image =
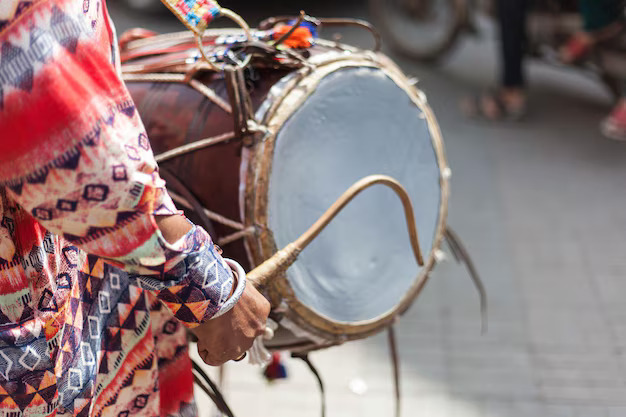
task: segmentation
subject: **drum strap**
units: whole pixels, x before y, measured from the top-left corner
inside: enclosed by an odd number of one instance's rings
[[[307,365],[316,378],[318,382],[320,390],[321,398],[321,417],[326,417],[326,399],[324,386],[323,381],[317,369],[312,363],[309,358],[307,353],[292,353],[292,357],[300,359]]]
[[[395,403],[395,416],[400,417],[400,404],[401,400],[400,383],[399,357],[398,355],[394,328],[391,325],[388,330],[388,338],[390,346],[393,367],[394,379]],[[325,417],[326,413],[326,402],[324,384],[318,371],[309,358],[308,354],[298,353],[292,353],[292,357],[300,359],[307,365],[318,381],[321,395],[321,417]]]
[[[194,380],[199,387],[209,396],[221,413],[227,417],[235,417],[217,386],[203,369],[196,362],[192,360],[194,375]]]

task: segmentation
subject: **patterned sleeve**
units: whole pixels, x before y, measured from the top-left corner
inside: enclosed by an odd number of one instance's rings
[[[10,196],[46,228],[93,255],[106,258],[115,265],[133,274],[144,277],[143,282],[170,305],[174,312],[187,302],[193,307],[194,315],[176,315],[192,325],[210,317],[225,300],[233,285],[233,274],[214,249],[209,235],[197,226],[175,245],[166,242],[156,224],[155,215],[178,213],[166,191],[143,126],[132,101],[117,71],[113,31],[102,3],[86,12],[83,0],[31,2],[26,10],[17,11],[13,21],[0,27],[0,172],[0,186],[5,186]]]

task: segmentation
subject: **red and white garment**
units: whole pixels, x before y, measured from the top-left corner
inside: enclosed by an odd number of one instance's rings
[[[119,74],[114,32],[102,0],[1,0],[0,5],[0,414],[9,416],[194,416],[193,383],[184,326],[192,327],[212,317],[225,304],[233,286],[233,275],[204,230],[196,226],[177,243],[167,244],[157,227],[154,216],[179,213],[167,194],[140,118]]]

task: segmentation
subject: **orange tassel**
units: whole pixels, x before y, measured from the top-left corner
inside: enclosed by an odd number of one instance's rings
[[[282,43],[291,48],[308,48],[312,46],[313,36],[310,30],[306,27],[300,26]],[[279,25],[274,30],[274,38],[278,39],[290,30],[291,30],[292,26],[286,25]]]

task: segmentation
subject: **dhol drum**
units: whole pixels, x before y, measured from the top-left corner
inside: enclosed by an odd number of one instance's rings
[[[449,171],[439,128],[425,97],[391,61],[381,53],[319,39],[307,49],[277,48],[261,42],[246,42],[244,47],[233,48],[244,36],[237,30],[208,30],[202,39],[207,56],[229,57],[233,65],[222,70],[198,64],[197,45],[188,34],[151,35],[136,31],[122,37],[122,59],[125,80],[144,122],[154,150],[175,201],[189,209],[196,209],[187,215],[206,225],[225,253],[249,269],[258,265],[304,232],[351,185],[367,175],[381,174],[393,177],[404,186],[412,200],[424,265],[417,266],[400,199],[389,189],[378,185],[361,192],[307,247],[291,267],[268,282],[265,290],[273,305],[272,316],[281,324],[274,338],[266,344],[273,349],[312,350],[371,335],[389,325],[396,316],[406,310],[422,288],[435,262],[445,229]]]

